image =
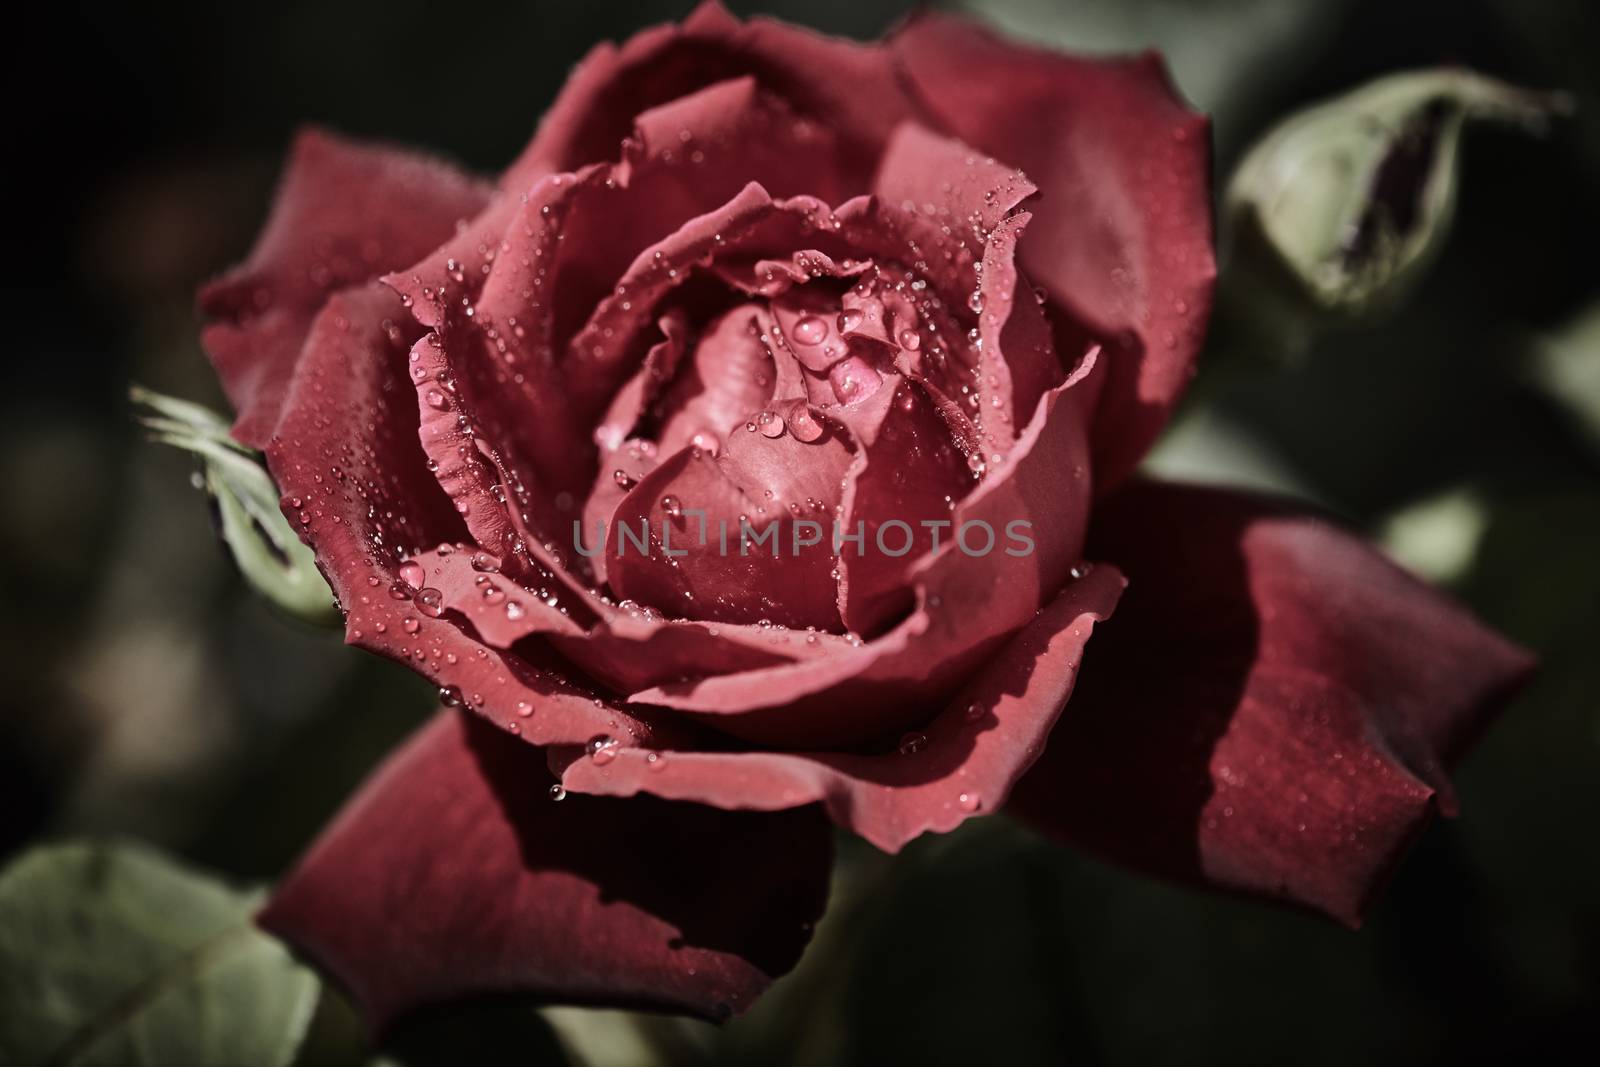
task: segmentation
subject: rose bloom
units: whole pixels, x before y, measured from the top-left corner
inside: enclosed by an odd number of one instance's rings
[[[1447,770],[1529,670],[1530,658],[1348,534],[1278,501],[1130,477],[1192,377],[1215,281],[1208,124],[1179,101],[1157,57],[1088,60],[1009,44],[960,19],[920,16],[869,46],[705,6],[683,23],[596,48],[578,67],[521,155],[491,184],[430,158],[308,131],[297,139],[271,216],[248,262],[204,289],[205,345],[238,412],[235,436],[264,450],[290,520],[312,547],[346,617],[346,639],[431,678],[447,707],[383,766],[275,892],[261,919],[349,987],[376,1026],[429,1001],[500,992],[728,1016],[796,962],[825,903],[834,824],[888,851],[1003,807],[1047,834],[1158,875],[1284,899],[1353,924],[1433,813],[1456,808]],[[736,546],[743,522],[775,526],[783,551]],[[1009,523],[1024,523],[1032,551],[1006,552]]]

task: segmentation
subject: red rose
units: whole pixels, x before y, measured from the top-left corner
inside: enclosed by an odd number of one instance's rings
[[[955,19],[920,17],[875,46],[848,43],[703,6],[687,22],[594,51],[575,72],[528,147],[492,187],[413,155],[308,133],[299,139],[268,228],[247,264],[204,290],[205,343],[239,412],[237,438],[265,449],[289,519],[304,533],[347,615],[347,639],[429,676],[452,706],[389,762],[280,888],[262,918],[344,980],[376,1019],[447,996],[517,990],[569,1001],[649,1004],[717,1016],[741,1009],[797,958],[825,899],[831,820],[887,850],[1005,805],[1049,831],[1153,872],[1287,898],[1356,924],[1376,886],[1434,811],[1454,807],[1446,769],[1527,668],[1527,657],[1350,537],[1314,518],[1238,494],[1127,481],[1192,374],[1214,282],[1207,123],[1177,100],[1158,59],[1087,60],[1021,48]],[[1068,706],[1091,630],[1111,613],[1129,589]]]

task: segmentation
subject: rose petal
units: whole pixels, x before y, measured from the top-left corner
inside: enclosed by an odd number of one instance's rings
[[[815,662],[665,684],[631,694],[630,702],[679,708],[720,729],[758,744],[815,747],[868,743],[928,717],[938,701],[1063,588],[1080,553],[1090,500],[1087,439],[1075,389],[1089,384],[1096,364],[1090,358],[1077,375],[1045,395],[1010,459],[966,498],[955,512],[956,540],[965,524],[987,523],[995,538],[987,552],[980,526],[971,527],[965,548],[954,542],[919,566],[912,578],[919,598],[911,615],[882,637]]]
[[[441,162],[411,152],[348,141],[314,128],[297,134],[269,219],[247,261],[200,290],[200,310],[215,320],[204,331],[201,339],[237,412],[235,437],[254,448],[263,446],[275,425],[311,321],[333,291],[366,282],[422,255],[450,236],[457,221],[477,215],[488,199],[489,187]]]
[[[717,2],[702,2],[682,24],[647,28],[621,46],[599,45],[576,69],[542,123],[536,137],[507,174],[511,187],[522,189],[544,175],[608,157],[640,113],[718,82],[749,76],[790,102],[820,127],[837,133],[843,145],[842,174],[864,192],[880,147],[895,123],[914,110],[889,56],[881,48],[821,35],[808,29],[760,17],[741,23]]]
[[[1132,469],[1162,427],[1190,378],[1210,310],[1214,273],[1208,124],[1179,101],[1157,56],[1090,60],[1010,43],[964,20],[931,14],[911,20],[889,42],[914,91],[945,130],[1024,171],[1041,191],[1019,258],[1028,276],[1048,291],[1058,323],[1058,350],[1079,350],[1072,323],[1080,323],[1106,343],[1107,384],[1095,425],[1096,483],[1105,489]]]
[[[523,737],[533,743],[578,742],[606,731],[652,740],[677,735],[644,721],[648,712],[596,706],[592,694],[568,682],[547,660],[524,648],[512,656],[487,647],[449,617],[433,618],[415,601],[415,588],[401,576],[402,557],[418,553],[422,546],[466,540],[462,520],[427,469],[418,438],[418,403],[406,373],[408,349],[420,328],[409,322],[393,292],[376,285],[335,295],[313,324],[276,433],[265,453],[282,495],[285,514],[315,552],[320,567],[346,614],[346,640],[411,667],[463,703],[503,724],[516,723]]]
[[[845,531],[861,535],[861,543],[841,543],[840,613],[848,629],[859,634],[873,634],[909,609],[913,601],[912,571],[924,557],[952,539],[955,508],[977,481],[965,457],[955,446],[949,429],[919,385],[901,378],[891,390],[882,425],[859,452],[847,475],[843,499]]]
[[[471,624],[472,630],[483,642],[497,649],[509,648],[526,635],[537,633],[578,635],[584,628],[560,602],[560,588],[531,589],[521,584],[514,576],[499,574],[499,561],[469,545],[445,546],[449,551],[430,550],[412,555],[401,568],[402,579],[415,587],[419,614],[436,617],[446,611],[458,612]],[[579,605],[580,618],[587,616],[587,611]],[[423,596],[426,590],[438,595]]]
[[[1113,567],[1101,565],[1071,585],[1018,634],[930,722],[882,755],[832,753],[660,751],[635,747],[621,748],[603,763],[571,750],[553,754],[568,790],[629,797],[641,792],[733,809],[783,809],[820,801],[837,823],[891,853],[924,832],[947,832],[974,814],[999,810],[1013,785],[1034,760],[1072,689],[1093,622],[1108,618],[1125,583]]]
[[[848,443],[835,431],[804,442],[787,433],[774,439],[755,431],[753,422],[731,435],[716,457],[690,449],[669,458],[639,482],[617,508],[606,546],[608,576],[615,595],[651,605],[668,613],[719,622],[755,623],[761,620],[796,629],[834,630],[839,627],[830,536],[838,489],[852,456]],[[744,541],[746,526],[755,531]]]
[[[685,678],[741,672],[831,656],[849,645],[849,639],[841,635],[792,629],[781,625],[741,625],[666,618],[626,600],[624,606],[582,637],[553,637],[549,643],[585,673],[618,692],[632,692]]]
[[[741,434],[751,416],[769,406],[779,375],[773,356],[759,333],[758,308],[749,304],[736,306],[706,327],[695,346],[692,358],[666,391],[655,439],[665,455],[693,445],[709,452],[720,452],[730,435]]]
[[[989,157],[959,142],[939,135],[914,121],[898,125],[885,148],[874,183],[874,192],[886,202],[912,214],[919,213],[943,225],[958,229],[980,246],[1011,211],[1038,190],[1032,181],[1014,166]]]
[[[1133,590],[1097,645],[1091,666],[1037,768],[1020,784],[1013,808],[1048,831],[1145,871],[1292,900],[1356,926],[1394,865],[1439,807],[1453,812],[1453,793],[1445,773],[1530,670],[1531,658],[1356,539],[1286,505],[1223,490],[1135,483],[1097,507],[1090,549],[1114,560],[1128,573]]]
[[[258,921],[325,967],[349,989],[376,1030],[415,1008],[473,996],[516,994],[547,1001],[666,1009],[719,1019],[742,1011],[799,957],[826,902],[831,843],[826,821],[814,809],[776,814],[733,813],[664,802],[619,802],[579,796],[551,803],[552,779],[539,756],[475,718],[443,712],[388,760],[275,891]]]
[[[484,430],[468,412],[467,394],[454,377],[438,335],[429,332],[412,346],[409,371],[416,388],[420,416],[419,437],[440,485],[449,495],[477,544],[499,558],[507,571],[525,585],[557,586],[566,593],[569,608],[583,608],[578,621],[587,626],[598,611],[590,586],[572,572],[573,565],[582,563],[582,556],[562,553],[553,539],[560,514],[575,513],[569,498],[555,497],[536,480],[538,476],[515,464],[492,442],[503,438]],[[492,416],[504,409],[485,407],[470,410]],[[502,434],[506,433],[504,423],[497,420],[491,425]]]

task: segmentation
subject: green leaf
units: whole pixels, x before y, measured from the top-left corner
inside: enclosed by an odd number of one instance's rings
[[[1565,96],[1523,90],[1463,69],[1442,69],[1400,73],[1375,80],[1347,94],[1295,114],[1273,128],[1251,148],[1234,173],[1225,195],[1224,214],[1231,246],[1229,299],[1273,315],[1276,328],[1306,330],[1336,319],[1357,319],[1396,305],[1427,270],[1448,235],[1458,186],[1458,151],[1462,130],[1470,120],[1498,121],[1540,132],[1551,115],[1571,107]]]
[[[1533,374],[1536,384],[1563,407],[1579,430],[1596,450],[1600,453],[1600,300],[1589,306],[1554,335],[1540,340],[1535,353]]]
[[[292,616],[317,624],[334,624],[339,620],[332,593],[316,567],[314,555],[292,530],[279,505],[278,492],[258,453],[239,445],[229,436],[227,420],[205,407],[135,386],[130,389],[131,400],[145,411],[139,418],[153,440],[194,454],[202,464],[202,485],[215,502],[220,535],[246,580],[260,594]]]
[[[226,1065],[230,1067],[282,1067],[292,1062],[318,1000],[319,980],[251,922],[258,897],[231,889],[137,844],[70,843],[32,848],[0,872],[0,1065]]]

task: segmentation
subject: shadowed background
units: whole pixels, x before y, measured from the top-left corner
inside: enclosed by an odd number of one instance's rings
[[[1215,116],[1220,177],[1256,135],[1289,110],[1393,69],[1458,62],[1522,85],[1570,90],[1580,109],[1542,141],[1491,129],[1468,132],[1459,217],[1441,263],[1410,304],[1383,323],[1328,336],[1291,367],[1205,365],[1193,399],[1153,462],[1164,472],[1275,487],[1328,505],[1544,658],[1544,672],[1459,772],[1463,819],[1431,829],[1362,934],[1277,908],[1177,891],[1057,850],[994,818],[915,845],[894,865],[847,850],[851,884],[872,889],[822,931],[814,958],[764,1006],[714,1039],[720,1058],[762,1060],[781,1048],[808,1062],[1330,1062],[1563,1057],[1600,1040],[1600,385],[1600,206],[1600,27],[1583,0],[1079,2],[977,0],[967,6],[1018,35],[1084,51],[1163,47],[1185,94]],[[160,15],[54,5],[12,41],[6,271],[11,356],[0,416],[0,570],[6,609],[0,621],[0,860],[43,835],[121,832],[246,880],[270,880],[289,863],[374,761],[433,706],[421,680],[275,615],[243,587],[214,538],[186,457],[140,441],[126,413],[129,380],[223,407],[196,341],[195,284],[244,255],[263,217],[285,143],[299,122],[427,147],[487,173],[514,156],[571,67],[595,41],[686,13],[687,3],[390,2],[164,5]],[[733,3],[852,36],[876,36],[908,9],[887,0]],[[517,1027],[464,1015],[489,1061],[524,1049]]]

